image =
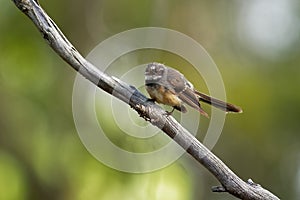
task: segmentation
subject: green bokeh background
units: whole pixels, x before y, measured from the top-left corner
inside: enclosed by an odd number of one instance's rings
[[[182,32],[202,44],[217,64],[222,75],[226,89],[228,100],[242,106],[244,113],[239,115],[228,115],[223,132],[213,152],[244,180],[249,178],[262,185],[283,199],[300,199],[300,95],[299,91],[300,81],[300,11],[300,3],[292,0],[282,1],[211,1],[145,0],[59,1],[44,0],[39,2],[78,50],[85,55],[100,42],[113,35],[131,28],[153,26],[169,28]],[[17,199],[99,199],[103,200],[118,199],[170,199],[174,200],[193,199],[236,199],[228,194],[215,194],[210,191],[211,186],[220,185],[211,174],[186,154],[173,164],[161,170],[145,174],[131,174],[117,171],[102,164],[89,154],[81,142],[76,131],[72,114],[72,96],[73,84],[76,73],[49,48],[30,20],[16,8],[11,1],[1,0],[0,17],[0,200]],[[197,88],[206,91],[206,87],[198,83],[191,68],[181,59],[163,52],[146,51],[128,55],[118,61],[118,66],[129,65],[128,60],[133,59],[136,65],[151,61],[152,56],[158,58],[166,64],[181,69]],[[203,126],[199,128],[204,130],[208,120],[203,120]],[[132,146],[129,139],[128,144],[120,141],[124,146]],[[112,134],[119,130],[112,127]]]

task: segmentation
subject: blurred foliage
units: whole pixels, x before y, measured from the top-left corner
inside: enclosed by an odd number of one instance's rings
[[[225,84],[228,100],[242,107],[245,113],[237,115],[228,115],[223,132],[213,151],[243,179],[251,178],[283,199],[300,199],[300,175],[300,132],[300,100],[300,56],[299,14],[300,6],[297,1],[289,0],[284,3],[280,1],[196,1],[160,0],[100,1],[51,1],[41,0],[40,3],[79,51],[86,54],[101,41],[119,32],[137,27],[156,26],[174,29],[190,36],[204,46],[218,66]],[[77,135],[72,116],[72,91],[75,72],[56,55],[42,39],[39,33],[27,17],[18,10],[12,2],[2,0],[0,10],[0,171],[0,199],[145,199],[234,199],[231,195],[210,193],[210,186],[219,184],[209,173],[188,156],[184,156],[173,164],[161,170],[145,174],[132,174],[119,172],[100,163],[88,153]],[[166,64],[184,70],[185,75],[201,90],[207,91],[201,78],[193,76],[194,72],[187,62],[173,55],[150,50],[143,52],[134,52],[115,62],[114,65],[123,65],[125,70],[131,66],[130,57],[134,57],[135,65],[153,61],[153,57]],[[113,141],[124,148],[131,149],[134,140],[118,137],[119,129],[107,118],[105,123]],[[203,120],[203,125],[200,129],[206,130],[208,121]],[[148,151],[147,146],[140,151]],[[145,142],[140,146],[152,144]]]

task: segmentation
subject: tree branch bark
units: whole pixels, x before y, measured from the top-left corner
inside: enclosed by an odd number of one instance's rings
[[[218,179],[222,186],[217,186],[212,188],[212,192],[227,192],[240,199],[253,200],[274,200],[280,199],[270,192],[253,182],[250,178],[246,183],[235,174],[217,157],[183,127],[171,116],[166,116],[164,110],[154,103],[150,101],[133,86],[127,84],[114,77],[109,76],[96,68],[83,57],[80,54],[67,39],[52,20],[40,6],[38,2],[33,0],[13,0],[16,6],[29,17],[41,33],[43,37],[57,54],[66,61],[69,65],[83,76],[101,89],[125,102],[138,112],[139,115],[164,131],[167,135],[173,139],[192,156],[207,169]]]

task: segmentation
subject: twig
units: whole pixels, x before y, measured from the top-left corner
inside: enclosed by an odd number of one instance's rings
[[[13,0],[16,6],[31,19],[43,36],[43,37],[57,54],[65,60],[71,67],[77,71],[83,76],[103,90],[129,104],[132,108],[138,112],[140,116],[149,121],[154,125],[162,129],[168,136],[172,138],[183,148],[200,163],[205,167],[218,179],[222,186],[218,186],[211,188],[215,192],[227,192],[241,199],[270,200],[280,199],[273,194],[252,181],[245,182],[236,175],[217,157],[176,121],[173,117],[164,115],[165,111],[160,107],[150,101],[134,87],[127,84],[114,77],[111,77],[99,70],[86,60],[79,53],[66,38],[48,15],[44,11],[40,6],[37,1],[31,0]]]

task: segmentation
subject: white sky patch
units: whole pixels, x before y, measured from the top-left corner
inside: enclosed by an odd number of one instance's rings
[[[265,57],[273,58],[279,55],[293,45],[295,41],[299,38],[300,22],[299,18],[294,7],[295,6],[293,0],[253,0],[251,1],[244,1],[241,8],[239,15],[238,28],[239,36],[243,43],[249,47],[255,52]]]

